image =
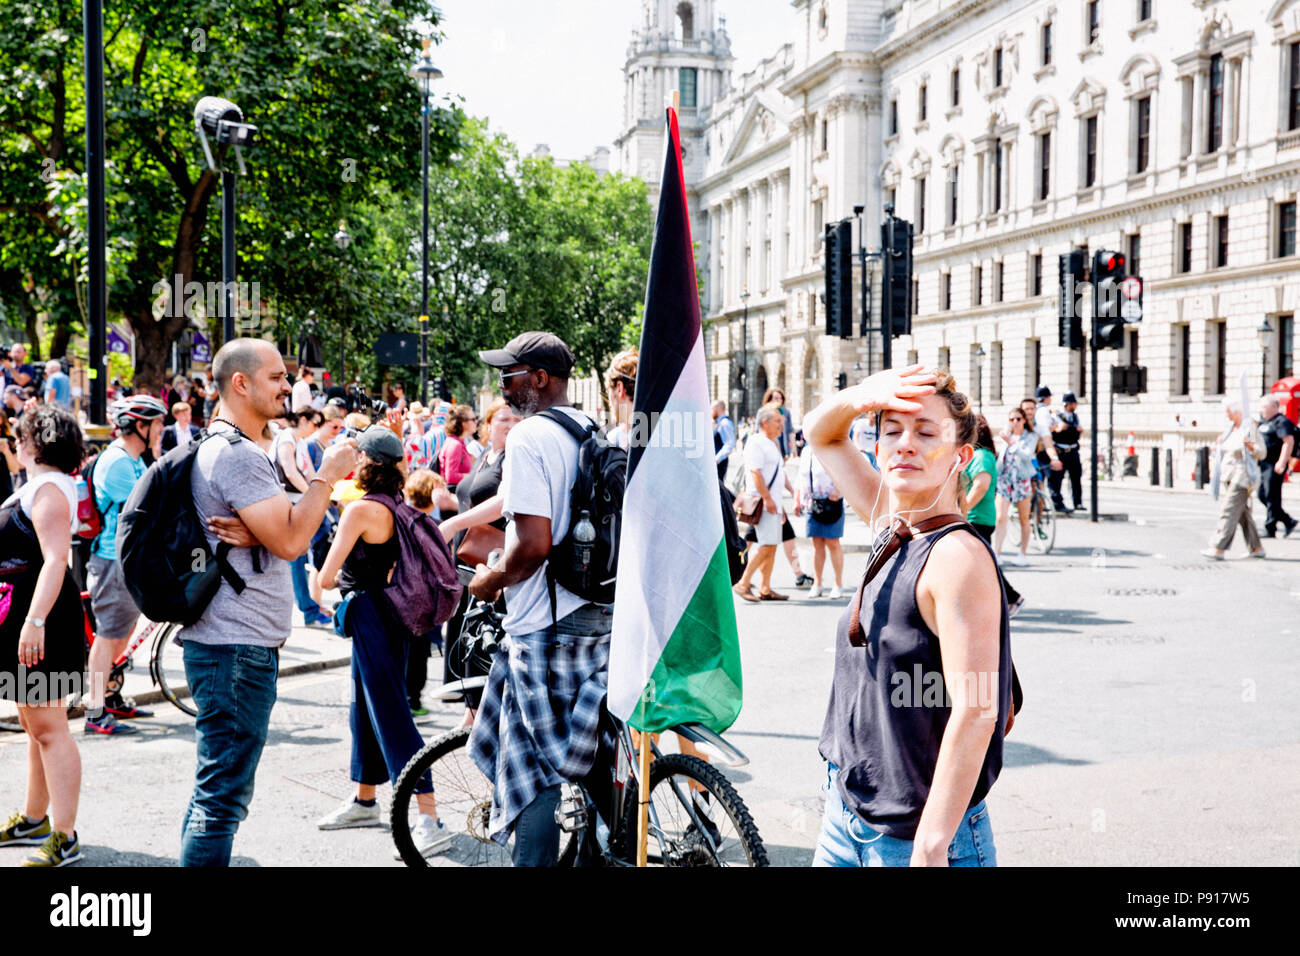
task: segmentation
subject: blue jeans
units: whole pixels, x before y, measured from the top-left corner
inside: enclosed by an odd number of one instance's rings
[[[873,830],[844,805],[836,783],[837,769],[834,764],[827,763],[826,803],[823,824],[812,865],[828,867],[905,867],[910,865],[913,847],[912,841],[891,837]],[[985,801],[981,801],[966,812],[948,849],[949,867],[996,867],[996,853]]]
[[[254,776],[267,736],[270,714],[276,699],[279,649],[250,645],[208,645],[185,641],[183,655],[187,681],[199,714],[196,721],[197,764],[195,787],[183,821],[180,865],[187,867],[228,867],[234,838],[240,822],[246,818],[254,787]]]
[[[321,607],[311,598],[306,569],[308,556],[305,552],[291,562],[291,578],[296,606],[303,614],[305,619],[308,623],[322,614]]]

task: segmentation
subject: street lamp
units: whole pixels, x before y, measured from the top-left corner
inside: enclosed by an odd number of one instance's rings
[[[1265,316],[1257,330],[1257,334],[1261,350],[1261,394],[1266,394],[1268,387],[1268,362],[1271,349],[1274,330]],[[1248,413],[1249,409],[1242,409],[1243,416]]]
[[[345,381],[345,322],[340,316],[339,325],[340,338],[339,349],[339,379],[338,384],[343,385]],[[354,238],[347,232],[345,220],[341,220],[337,231],[332,239],[341,252],[345,252]]]
[[[428,404],[427,383],[428,358],[427,353],[429,270],[429,113],[430,82],[442,78],[443,74],[433,63],[430,50],[431,38],[423,38],[422,43],[422,52],[408,74],[422,84],[423,99],[422,116],[422,165],[423,187],[422,254],[422,301],[419,319],[421,348],[420,375],[420,399],[423,404]]]
[[[983,369],[986,352],[981,344],[977,344],[975,355],[977,409],[982,414],[983,373]]]
[[[749,371],[748,358],[748,320],[747,301],[750,296],[745,286],[740,294],[743,306],[742,331],[742,409],[741,414],[742,418],[747,417],[749,412],[748,389],[748,375]]]

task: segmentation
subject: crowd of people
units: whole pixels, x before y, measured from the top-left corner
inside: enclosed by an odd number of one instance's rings
[[[223,580],[196,620],[180,629],[187,683],[197,709],[195,786],[181,824],[181,865],[227,866],[239,824],[246,817],[276,695],[279,650],[300,613],[304,626],[327,628],[351,640],[351,798],[317,822],[322,831],[378,824],[377,786],[395,779],[423,743],[417,726],[431,646],[442,645],[445,683],[460,679],[460,626],[471,600],[500,603],[505,633],[483,691],[463,694],[471,758],[495,786],[489,832],[502,842],[513,833],[516,865],[555,865],[559,834],[555,816],[563,781],[584,779],[594,768],[614,608],[569,591],[549,573],[548,558],[569,532],[579,457],[574,433],[599,427],[567,400],[574,355],[557,336],[535,331],[480,355],[500,388],[480,416],[470,404],[408,401],[398,385],[383,403],[352,400],[343,389],[319,390],[309,368],[294,382],[273,344],[252,338],[229,342],[200,379],[175,378],[159,395],[117,394],[110,409],[115,439],[96,454],[90,450],[55,362],[39,377],[19,349],[6,352],[0,471],[0,674],[29,736],[25,804],[0,827],[0,845],[35,846],[29,866],[63,866],[82,858],[76,822],[82,771],[60,684],[26,678],[87,673],[84,734],[127,736],[148,713],[107,683],[111,665],[141,621],[115,534],[125,505],[151,466],[169,452],[192,455],[191,504],[223,566]],[[946,373],[915,367],[876,374],[811,409],[798,430],[780,389],[769,389],[753,419],[736,425],[723,402],[713,404],[718,479],[759,499],[735,595],[754,604],[788,600],[771,586],[778,548],[809,597],[850,598],[839,622],[834,679],[819,747],[827,766],[827,805],[815,861],[821,865],[993,864],[996,858],[984,798],[999,773],[1003,738],[1013,719],[1008,623],[1025,601],[1003,575],[999,555],[1013,510],[1022,530],[1012,566],[1026,564],[1027,512],[1035,482],[1045,482],[1060,513],[1067,476],[1076,509],[1081,505],[1078,402],[1072,393],[1054,410],[1048,387],[1011,409],[997,434]],[[1259,428],[1229,401],[1215,481],[1223,512],[1211,557],[1221,557],[1238,526],[1256,555],[1263,552],[1249,509],[1252,493],[1267,505],[1266,534],[1290,533],[1297,523],[1281,507],[1280,485],[1294,449],[1296,428],[1266,400]],[[443,551],[465,588],[445,625],[415,633],[389,588],[399,571],[438,581]],[[633,349],[615,356],[605,374],[610,444],[631,448],[639,354]],[[917,663],[943,676],[951,697],[939,712],[892,705],[893,679]],[[845,590],[843,539],[848,507],[867,523],[875,538],[867,572],[854,589]],[[416,787],[415,845],[427,856],[450,843],[430,779]],[[102,527],[88,544],[84,577],[97,637],[87,658],[74,542],[86,494]],[[812,575],[804,574],[795,542],[812,542]]]

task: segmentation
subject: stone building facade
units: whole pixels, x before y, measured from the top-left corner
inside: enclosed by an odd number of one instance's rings
[[[1295,317],[1300,308],[1300,261],[1296,257],[1296,205],[1300,176],[1300,0],[792,0],[789,41],[749,73],[730,79],[730,50],[712,4],[644,0],[644,19],[628,56],[628,120],[615,154],[623,169],[655,180],[662,155],[662,96],[655,96],[692,54],[693,69],[711,71],[710,95],[691,110],[688,170],[713,393],[752,413],[767,386],[782,386],[796,419],[838,385],[879,365],[879,342],[827,337],[824,330],[822,229],[862,205],[866,246],[876,248],[884,203],[916,225],[913,333],[894,342],[894,358],[947,366],[993,420],[1040,383],[1089,397],[1084,354],[1057,346],[1057,260],[1070,249],[1114,249],[1145,279],[1145,315],[1120,352],[1101,353],[1102,425],[1106,426],[1110,365],[1134,362],[1149,369],[1146,395],[1115,398],[1115,430],[1148,434],[1219,428],[1221,398],[1239,393],[1242,372],[1252,393],[1297,369]],[[711,40],[672,54],[686,20]],[[647,48],[663,66],[654,87],[645,85]]]

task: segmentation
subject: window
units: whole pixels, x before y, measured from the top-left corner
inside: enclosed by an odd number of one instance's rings
[[[1215,241],[1214,262],[1216,268],[1226,267],[1228,262],[1229,221],[1227,214],[1215,217]]]
[[[828,139],[829,125],[828,120],[823,119],[821,125],[821,152],[825,154],[828,150]]]
[[[1004,85],[1003,54],[1003,48],[999,46],[994,49],[993,61],[994,87],[999,89]]]
[[[1293,374],[1294,318],[1293,314],[1278,316],[1278,329],[1279,355],[1276,363],[1278,379],[1289,377]]]
[[[1210,58],[1209,77],[1209,110],[1207,118],[1207,138],[1205,149],[1207,153],[1216,152],[1222,144],[1223,122],[1223,58],[1221,54],[1215,54]]]
[[[896,209],[896,195],[897,191],[895,187],[891,187],[886,190],[886,204]]]
[[[1183,323],[1172,326],[1174,339],[1173,346],[1174,359],[1173,380],[1173,394],[1183,396],[1190,394],[1190,324]]]
[[[1031,292],[1032,296],[1041,296],[1043,293],[1043,257],[1041,253],[1031,256]]]
[[[947,177],[946,206],[947,220],[946,225],[951,226],[956,225],[958,218],[958,179],[959,171],[958,166],[955,164],[949,167]]]
[[[937,368],[941,370],[950,370],[950,347],[939,347],[938,356]]]
[[[813,203],[813,233],[815,246],[820,249],[823,240],[824,212],[823,203],[820,199]]]
[[[928,84],[922,83],[919,88],[918,97],[918,112],[917,116],[918,122],[924,122],[927,120],[928,94]]]
[[[951,106],[955,108],[960,105],[960,69],[956,68],[952,71],[951,78]]]
[[[1042,132],[1038,137],[1038,159],[1037,198],[1041,202],[1050,196],[1051,132]]]
[[[911,291],[911,314],[914,318],[919,312],[919,278],[915,276],[912,278]]]
[[[1141,244],[1141,238],[1139,233],[1134,233],[1127,236],[1126,249],[1126,258],[1129,275],[1141,276],[1140,266]]]
[[[941,303],[940,308],[945,311],[951,309],[951,273],[941,273],[940,280]]]
[[[1138,173],[1146,172],[1150,162],[1150,120],[1151,96],[1140,97],[1135,103],[1136,115],[1135,160],[1134,170]]]
[[[973,304],[979,307],[983,302],[983,294],[982,285],[983,269],[981,265],[977,265],[973,268],[972,291]]]
[[[1211,323],[1212,332],[1211,339],[1214,345],[1214,351],[1213,394],[1225,394],[1227,383],[1227,324],[1225,319]]]
[[[1287,129],[1292,130],[1300,129],[1300,41],[1296,41],[1289,44],[1289,61],[1287,97]]]
[[[1294,200],[1286,203],[1282,203],[1277,206],[1277,217],[1276,252],[1278,257],[1293,256],[1296,252],[1296,204]]]
[[[1096,183],[1097,167],[1097,138],[1098,116],[1089,116],[1084,121],[1085,126],[1084,135],[1085,142],[1084,147],[1084,179],[1083,186],[1086,188],[1093,187]]]
[[[926,200],[926,191],[927,177],[922,176],[917,178],[916,183],[916,211],[915,216],[916,226],[915,230],[916,234],[922,234],[925,230]]]
[[[1152,15],[1152,0],[1138,0],[1138,13],[1137,18],[1138,22],[1143,22],[1151,19]]]
[[[679,3],[676,9],[680,28],[680,39],[688,42],[693,40],[693,9],[691,3]]]
[[[992,212],[1000,212],[1003,207],[1003,193],[1002,189],[1003,169],[1003,149],[1002,144],[999,140],[994,142],[992,153],[993,196],[992,203]]]
[[[1003,280],[1004,269],[1002,261],[994,262],[993,269],[993,302],[1002,302],[1004,289]]]
[[[990,348],[990,401],[997,403],[1003,402],[1002,373],[1003,366],[1002,357],[1002,342],[994,342]]]
[[[898,134],[898,102],[896,98],[890,100],[889,109],[889,135],[893,136]]]
[[[1180,246],[1179,267],[1179,273],[1189,273],[1192,269],[1192,222],[1186,222],[1179,225]]]
[[[1125,352],[1124,356],[1126,365],[1137,365],[1139,361],[1139,330],[1135,327],[1130,327],[1125,329]]]
[[[1100,37],[1099,0],[1088,0],[1087,5],[1087,33],[1089,45],[1096,44]]]
[[[1052,64],[1052,24],[1050,21],[1043,24],[1041,30],[1041,65],[1046,66]]]
[[[1025,367],[1028,378],[1023,391],[1028,395],[1034,395],[1036,389],[1041,382],[1041,343],[1039,339],[1027,339],[1026,344],[1026,358]]]
[[[907,364],[910,366],[918,364],[918,354],[917,350],[909,350],[907,354]]]
[[[697,108],[697,68],[680,68],[678,85],[680,94],[680,104],[682,108]]]

